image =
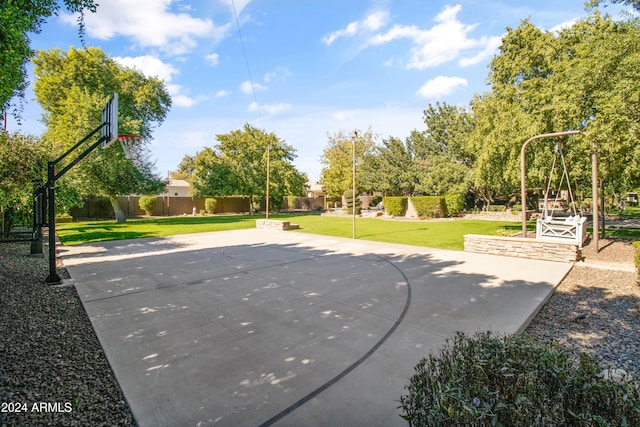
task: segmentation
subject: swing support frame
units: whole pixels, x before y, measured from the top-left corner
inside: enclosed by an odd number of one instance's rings
[[[526,155],[526,147],[532,142],[539,139],[552,138],[556,138],[573,135],[585,135],[584,131],[576,130],[566,131],[542,134],[531,137],[524,143],[521,149],[521,195],[522,217],[522,236],[526,238]],[[592,212],[593,216],[593,242],[596,253],[598,251],[598,237],[599,233],[598,226],[598,208],[597,197],[598,191],[597,160],[597,156],[595,146],[592,151],[592,180],[593,202]]]

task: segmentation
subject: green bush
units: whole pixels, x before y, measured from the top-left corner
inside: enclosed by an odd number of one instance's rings
[[[142,196],[139,200],[138,204],[139,204],[140,209],[144,210],[146,215],[150,216],[152,215],[156,205],[157,201],[157,197],[155,196]]]
[[[404,216],[408,205],[408,197],[384,197],[383,200],[384,207],[386,214],[393,216]]]
[[[488,211],[491,212],[504,212],[506,209],[505,205],[495,204],[493,205],[489,205],[488,207]]]
[[[458,193],[449,193],[444,196],[446,208],[447,215],[451,217],[456,216],[463,212],[465,208],[465,195]]]
[[[289,195],[288,197],[287,195],[287,203],[288,209],[292,210],[297,208],[297,203],[300,197],[296,196]]]
[[[205,201],[205,211],[210,214],[216,213],[215,212],[215,211],[217,204],[217,199],[213,198],[206,198]]]
[[[511,425],[518,426],[541,425],[640,425],[640,393],[634,382],[620,383],[603,378],[597,361],[584,354],[579,357],[555,343],[541,345],[520,336],[507,336],[501,337],[485,332],[468,337],[461,333],[445,343],[440,352],[421,360],[415,368],[415,373],[405,387],[408,393],[400,398],[402,417],[412,426],[446,426],[469,425],[482,426]]]
[[[640,241],[635,241],[634,243],[633,241],[634,253],[634,259],[636,270],[638,274],[638,275],[640,279]]]
[[[446,205],[444,197],[440,196],[419,196],[417,197],[412,197],[411,201],[415,209],[418,216],[422,218],[425,217],[429,218],[444,217],[446,216]]]
[[[343,212],[349,214],[353,214],[353,208],[355,202],[355,212],[357,215],[361,213],[361,203],[360,199],[356,196],[354,201],[353,189],[349,189],[344,192],[345,204],[344,209],[343,207]]]

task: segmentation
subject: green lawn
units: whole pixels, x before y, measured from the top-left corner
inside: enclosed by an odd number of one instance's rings
[[[57,224],[57,231],[62,243],[70,245],[109,240],[130,239],[202,232],[250,228],[255,227],[255,220],[264,216],[237,216],[177,217],[131,220],[119,225],[114,221],[80,222]],[[510,233],[520,231],[521,223],[513,222],[481,221],[396,221],[368,218],[356,218],[356,234],[358,239],[440,248],[463,250],[463,234],[486,234],[490,235]],[[352,234],[352,218],[312,215],[270,215],[270,219],[285,219],[300,225],[300,232],[351,238]]]

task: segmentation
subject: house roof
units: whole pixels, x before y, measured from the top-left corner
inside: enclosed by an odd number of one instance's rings
[[[169,181],[167,185],[169,187],[190,187],[190,185],[187,181],[183,180],[172,180],[174,179],[170,180]]]

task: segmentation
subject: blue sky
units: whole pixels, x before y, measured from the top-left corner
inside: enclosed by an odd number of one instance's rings
[[[370,129],[381,138],[406,138],[413,129],[425,130],[422,113],[429,103],[467,104],[474,94],[486,91],[487,67],[507,26],[515,27],[526,17],[543,29],[554,30],[586,15],[582,0],[545,1],[475,0],[446,1],[434,0],[139,0],[100,0],[97,12],[86,17],[86,45],[100,47],[120,63],[165,80],[174,103],[164,123],[155,130],[151,148],[158,172],[163,176],[175,169],[183,157],[215,144],[215,135],[241,128],[246,123],[273,133],[296,148],[296,166],[312,180],[320,178],[320,157],[330,134]],[[32,37],[32,46],[37,49],[80,47],[75,17],[62,14],[47,21],[42,32]],[[38,135],[42,132],[41,111],[29,91],[21,126],[10,120],[8,130]],[[618,9],[607,7],[606,11],[616,16]]]

